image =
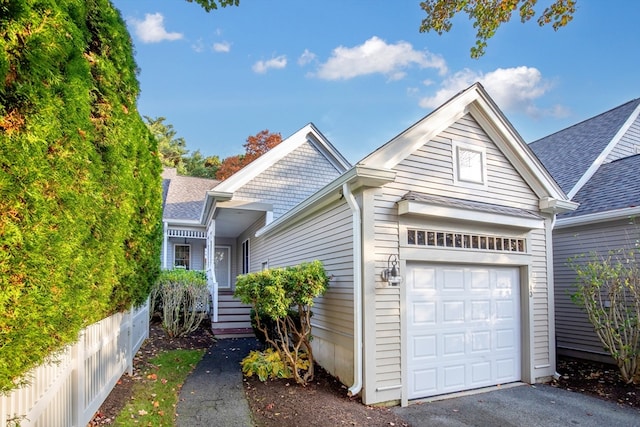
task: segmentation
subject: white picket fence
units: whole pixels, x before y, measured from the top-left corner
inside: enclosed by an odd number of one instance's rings
[[[0,395],[0,427],[85,427],[103,403],[123,373],[127,371],[132,374],[134,356],[149,335],[149,303],[143,306],[125,313],[119,313],[87,327],[80,333],[78,342],[64,350],[51,361],[38,367],[32,371],[28,385],[14,390],[7,395]]]

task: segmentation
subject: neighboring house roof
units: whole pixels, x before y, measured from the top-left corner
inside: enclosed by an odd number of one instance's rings
[[[163,220],[194,221],[199,221],[204,204],[207,191],[218,185],[220,181],[209,179],[177,175],[175,168],[166,168],[163,172],[162,176],[163,180]]]
[[[601,165],[597,171],[585,185],[578,191],[573,200],[581,204],[576,211],[563,214],[560,218],[573,217],[607,211],[629,208],[635,208],[640,206],[640,187],[638,183],[638,174],[640,170],[640,154],[620,159]]]
[[[622,105],[529,144],[530,147],[564,191],[571,199],[597,169],[638,114],[640,98],[628,102]]]

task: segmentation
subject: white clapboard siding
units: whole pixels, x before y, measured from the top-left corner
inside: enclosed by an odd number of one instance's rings
[[[263,237],[253,239],[252,254],[256,263],[268,262],[270,268],[289,266],[320,259],[331,279],[327,293],[315,300],[312,319],[314,354],[318,362],[333,374],[339,376],[346,384],[352,377],[353,325],[353,234],[351,212],[345,201],[341,200],[329,205],[317,214],[268,235],[268,248]],[[330,347],[332,350],[322,351]],[[349,363],[344,362],[348,357]]]
[[[554,231],[554,270],[557,344],[559,353],[569,355],[598,360],[608,360],[608,356],[596,334],[584,311],[571,300],[571,296],[575,291],[576,274],[569,264],[569,260],[577,256],[582,256],[582,263],[591,259],[591,254],[605,256],[611,251],[633,248],[639,232],[638,225],[629,219],[625,219],[605,224],[601,223],[598,227],[592,225],[579,227],[562,228]]]
[[[638,147],[640,147],[640,116],[635,120],[616,145],[607,157],[606,162],[610,162],[619,159],[638,154]]]
[[[395,182],[387,184],[374,199],[375,237],[375,272],[386,268],[388,254],[395,253],[400,245],[396,203],[409,191],[480,202],[534,211],[538,211],[538,198],[513,166],[470,115],[466,115],[453,125],[424,145],[394,167],[397,173]],[[400,397],[397,391],[390,391],[402,383],[400,352],[401,321],[400,302],[400,292],[398,287],[375,287],[376,314],[375,381],[374,387],[379,396],[375,398],[367,397],[371,401],[382,401]],[[533,256],[533,275],[535,279],[535,288],[533,308],[534,328],[534,366],[548,366],[550,362],[548,288],[546,268],[545,230],[534,230],[529,236],[530,252]],[[484,188],[454,187],[453,140],[482,146],[486,151],[488,185]],[[367,348],[371,351],[371,343],[367,342]]]

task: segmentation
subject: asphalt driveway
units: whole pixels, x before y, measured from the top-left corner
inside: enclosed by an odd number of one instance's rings
[[[513,387],[498,389],[482,393],[429,402],[411,404],[406,407],[393,409],[396,413],[416,427],[428,426],[443,427],[493,426],[500,427],[548,427],[552,426],[609,427],[623,427],[640,426],[640,410],[622,406],[579,393],[567,391],[546,385],[520,385]]]

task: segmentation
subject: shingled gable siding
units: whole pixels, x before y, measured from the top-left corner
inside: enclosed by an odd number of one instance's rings
[[[259,200],[264,203],[269,203],[273,205],[273,211],[274,219],[279,217],[337,177],[341,173],[308,141],[273,165],[235,192],[234,199],[245,200]]]
[[[638,154],[638,147],[640,147],[640,115],[630,127],[607,157],[606,162],[610,162],[615,160],[633,155]]]
[[[538,199],[530,188],[471,116],[466,115],[441,134],[427,143],[395,167],[397,177],[394,183],[386,185],[375,199],[375,254],[395,253],[401,244],[398,240],[399,233],[396,202],[409,191],[490,203],[538,212]],[[375,354],[376,373],[375,384],[366,388],[368,393],[378,390],[376,397],[368,397],[367,401],[382,401],[400,398],[399,390],[390,392],[389,388],[401,383],[400,360],[400,291],[378,283],[375,292],[377,335]],[[552,357],[549,345],[549,305],[546,267],[545,230],[535,230],[527,235],[533,260],[531,276],[535,278],[533,302],[534,365],[542,369],[532,374],[537,376],[548,375]],[[453,186],[453,162],[452,141],[464,142],[479,145],[486,148],[488,185],[486,189],[473,189]],[[387,257],[377,256],[375,260],[375,271],[379,272],[386,267]],[[368,346],[367,353],[374,350]]]
[[[579,227],[559,228],[554,231],[554,269],[557,347],[560,354],[575,356],[596,360],[604,360],[611,361],[594,331],[582,309],[573,303],[570,297],[575,291],[576,274],[568,264],[569,259],[578,255],[585,255],[589,260],[591,252],[606,256],[609,251],[622,249],[622,245],[629,249],[633,247],[639,236],[640,221],[636,220],[637,224],[633,224],[631,219],[624,219],[598,226],[593,224]]]
[[[252,239],[252,269],[259,270],[263,262],[267,262],[270,268],[289,266],[318,259],[323,262],[325,268],[331,279],[328,292],[316,300],[313,310],[312,327],[314,356],[320,365],[346,385],[353,384],[353,239],[351,210],[343,199],[328,206],[320,212],[306,219],[264,236]]]

